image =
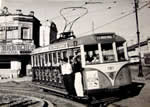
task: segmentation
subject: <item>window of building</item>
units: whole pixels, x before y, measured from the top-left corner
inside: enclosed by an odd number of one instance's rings
[[[4,35],[5,32],[0,30],[0,40],[5,40],[5,33]]]
[[[10,66],[10,62],[0,62],[0,69],[10,69],[11,65]]]
[[[11,39],[9,40],[21,38],[19,37],[18,28],[17,26],[7,26],[7,28],[1,27],[0,28],[0,39],[2,40],[9,39],[7,40]]]
[[[22,27],[21,29],[21,33],[22,39],[31,39],[30,30],[30,29],[26,27]]]

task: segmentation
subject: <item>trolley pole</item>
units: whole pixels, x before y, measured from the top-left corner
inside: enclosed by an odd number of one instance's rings
[[[139,27],[138,16],[138,12],[139,0],[134,0],[135,6],[135,11],[136,21],[137,35],[138,42],[139,56],[139,70],[138,77],[143,77],[144,75],[143,74],[142,67],[141,54],[140,40],[140,36]]]

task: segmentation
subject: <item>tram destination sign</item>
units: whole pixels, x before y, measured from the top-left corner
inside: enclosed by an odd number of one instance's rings
[[[97,35],[96,38],[98,40],[108,39],[112,39],[113,37],[113,35],[103,35],[105,36],[101,35]]]
[[[53,45],[51,45],[49,46],[49,50],[55,50],[60,49],[64,49],[68,47],[67,43],[65,42],[66,43],[61,43]]]

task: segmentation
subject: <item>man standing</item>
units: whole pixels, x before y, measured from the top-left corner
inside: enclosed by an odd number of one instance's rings
[[[67,91],[69,95],[76,95],[74,85],[73,73],[72,75],[73,72],[71,64],[68,62],[68,58],[64,58],[62,62],[61,69],[61,70],[63,77],[64,84]]]
[[[84,94],[82,80],[82,73],[83,69],[81,65],[81,56],[79,55],[78,54],[75,58],[74,65],[75,79],[75,90],[78,97],[84,97]]]

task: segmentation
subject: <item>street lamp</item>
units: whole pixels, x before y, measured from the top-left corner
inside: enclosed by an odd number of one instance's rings
[[[138,12],[139,0],[134,0],[135,8],[136,24],[137,32],[138,45],[139,53],[139,72],[138,77],[143,77],[142,65],[141,56],[140,42],[140,36],[139,27],[138,16]]]

